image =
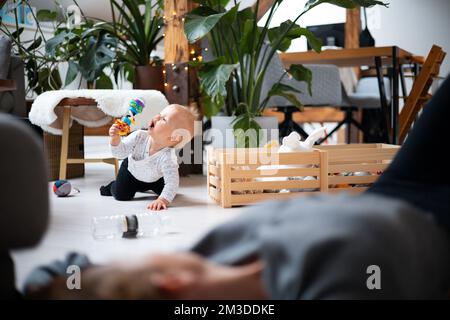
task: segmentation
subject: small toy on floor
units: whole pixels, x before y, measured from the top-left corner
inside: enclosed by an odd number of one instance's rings
[[[119,126],[119,135],[122,136],[128,135],[131,131],[131,125],[135,123],[135,115],[140,114],[145,106],[144,102],[141,99],[137,98],[136,99],[132,99],[129,104],[128,113],[128,114],[120,119],[118,119],[114,122]]]
[[[70,195],[72,191],[72,189],[75,193],[75,194],[80,192],[80,190],[76,188],[73,188],[71,184],[68,180],[56,180],[53,185],[53,193],[59,197],[66,197]]]
[[[91,229],[94,239],[99,240],[103,240],[123,238],[130,238],[128,239],[146,237],[152,237],[164,234],[167,231],[166,228],[171,225],[171,218],[157,213],[147,213],[142,213],[127,215],[122,214],[118,215],[97,217],[92,218]]]

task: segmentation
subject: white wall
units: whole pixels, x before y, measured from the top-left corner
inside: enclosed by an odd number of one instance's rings
[[[450,73],[450,0],[431,0],[427,1],[419,0],[389,0],[390,4],[389,8],[371,8],[369,13],[372,17],[369,26],[378,46],[389,45],[395,44],[404,49],[418,55],[426,56],[432,45],[435,44],[440,45],[448,54],[441,68],[441,75],[445,76]]]

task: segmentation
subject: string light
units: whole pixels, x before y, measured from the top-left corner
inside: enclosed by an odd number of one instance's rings
[[[164,25],[166,25],[170,22],[177,21],[185,22],[185,15],[183,15],[179,16],[175,11],[173,11],[171,16],[172,17],[168,18],[165,16],[163,16]]]
[[[205,46],[204,51],[207,52],[208,50],[207,46],[206,48]]]
[[[165,85],[163,86],[168,87],[168,83],[167,82],[163,84]]]
[[[190,53],[192,55],[196,54],[195,53],[195,50],[193,48]]]

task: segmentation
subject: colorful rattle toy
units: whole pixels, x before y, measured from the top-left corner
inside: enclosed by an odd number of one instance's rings
[[[140,113],[141,113],[145,106],[144,102],[141,99],[137,98],[136,99],[132,99],[129,104],[128,112],[129,113],[120,119],[118,119],[114,122],[119,126],[119,134],[120,136],[124,136],[130,133],[131,129],[130,126],[135,123],[135,116]]]

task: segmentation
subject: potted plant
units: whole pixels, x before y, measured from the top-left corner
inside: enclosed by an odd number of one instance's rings
[[[39,94],[44,91],[57,89],[61,88],[62,84],[61,78],[58,69],[58,64],[46,56],[44,48],[46,41],[38,22],[34,34],[25,38],[24,33],[25,29],[20,20],[21,11],[24,7],[31,8],[29,1],[12,1],[2,1],[1,7],[8,11],[15,17],[13,25],[4,23],[0,17],[0,31],[7,36],[8,36],[12,44],[12,53],[20,58],[24,65],[25,74],[27,78],[26,89],[26,95],[29,97],[36,93]],[[30,11],[37,22],[37,17],[31,9]]]
[[[279,51],[286,51],[290,46],[293,40],[304,36],[315,51],[320,52],[322,43],[313,33],[297,24],[299,20],[304,14],[323,3],[329,3],[349,9],[361,6],[386,5],[382,2],[371,0],[309,0],[293,21],[288,20],[276,27],[269,27],[273,17],[283,0],[275,0],[269,10],[266,21],[263,26],[258,25],[257,16],[261,0],[256,0],[255,6],[240,10],[240,1],[234,0],[197,0],[200,6],[194,9],[187,15],[184,28],[188,41],[192,43],[207,37],[216,60],[205,62],[198,62],[194,63],[199,67],[199,77],[205,115],[209,117],[215,116],[219,111],[223,110],[225,115],[233,117],[232,125],[237,146],[244,147],[259,145],[260,138],[259,134],[261,127],[257,119],[261,116],[271,96],[281,96],[289,100],[294,105],[302,109],[301,101],[295,95],[300,92],[296,88],[280,83],[288,73],[296,80],[306,82],[310,91],[312,76],[310,70],[299,64],[292,65],[267,93],[262,91],[263,83],[269,63],[275,54]],[[246,132],[253,129],[257,138],[252,140],[252,135]]]
[[[90,36],[96,33],[101,32],[117,40],[116,55],[113,65],[114,73],[117,80],[118,73],[124,74],[133,84],[135,89],[153,89],[164,91],[164,86],[163,67],[162,60],[157,57],[151,57],[152,53],[163,38],[161,30],[164,23],[162,14],[163,6],[163,0],[124,0],[119,3],[117,0],[111,0],[112,22],[101,21],[95,24],[83,35]],[[142,4],[145,8],[141,14],[140,7]]]
[[[57,90],[70,84],[76,79],[77,75],[81,75],[80,79],[86,80],[89,87],[101,88],[105,89],[113,87],[110,77],[105,72],[106,68],[110,66],[115,55],[116,40],[100,30],[85,37],[84,32],[93,27],[94,21],[85,16],[75,0],[74,3],[82,15],[82,21],[77,24],[72,24],[73,14],[55,2],[59,8],[58,12],[45,9],[38,11],[35,15],[30,5],[30,1],[22,0],[20,4],[29,10],[37,24],[34,33],[25,37],[23,33],[25,29],[16,18],[16,26],[8,26],[1,23],[0,28],[11,40],[13,44],[14,53],[20,57],[24,64],[27,81],[27,97],[51,90]],[[54,31],[53,37],[48,38],[40,26],[44,22],[51,23]],[[18,1],[11,1],[13,11],[15,16],[19,15]],[[64,82],[61,78],[62,69],[66,69]],[[68,68],[61,68],[64,64]]]
[[[86,80],[88,88],[103,89],[112,89],[113,85],[110,74],[106,71],[111,67],[116,55],[115,50],[118,40],[100,29],[95,32],[90,32],[96,21],[87,17],[79,6],[76,0],[74,0],[75,7],[81,16],[79,23],[72,23],[74,17],[72,11],[60,7],[60,14],[65,18],[61,21],[57,21],[58,13],[53,11],[45,10],[38,11],[37,17],[39,21],[55,21],[55,29],[54,36],[46,41],[45,45],[46,57],[60,63],[67,63],[67,71],[65,77],[64,86],[71,84],[78,77],[80,81],[77,87],[80,87],[82,79]]]

